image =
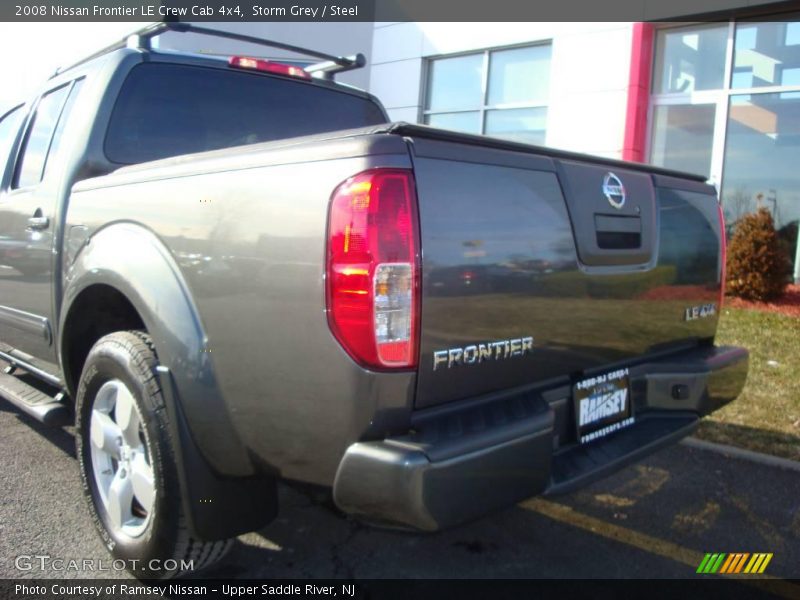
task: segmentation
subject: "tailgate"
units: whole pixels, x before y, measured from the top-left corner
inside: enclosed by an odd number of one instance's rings
[[[628,164],[557,153],[543,149],[455,135],[449,140],[414,136],[410,138],[418,193],[422,252],[422,296],[420,361],[416,407],[425,407],[524,385],[574,381],[590,370],[626,364],[640,357],[690,347],[714,338],[720,282],[720,226],[714,189],[693,178]]]

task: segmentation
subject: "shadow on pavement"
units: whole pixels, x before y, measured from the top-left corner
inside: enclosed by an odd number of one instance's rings
[[[699,426],[697,437],[712,442],[747,448],[762,453],[800,461],[800,429],[797,436],[778,431],[704,419]]]

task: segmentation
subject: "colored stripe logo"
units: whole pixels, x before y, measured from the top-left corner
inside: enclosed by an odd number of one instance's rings
[[[762,574],[773,557],[773,553],[706,553],[695,573],[702,574]]]

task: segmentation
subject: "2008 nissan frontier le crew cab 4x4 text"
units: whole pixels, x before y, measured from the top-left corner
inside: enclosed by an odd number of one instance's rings
[[[747,350],[713,345],[724,285],[725,231],[715,191],[697,176],[417,125],[390,123],[376,98],[333,81],[333,74],[364,65],[363,56],[344,58],[184,24],[157,24],[53,76],[33,101],[5,113],[0,121],[0,264],[0,357],[9,365],[0,378],[0,396],[46,424],[74,423],[81,481],[93,520],[112,556],[145,564],[152,559],[192,559],[196,569],[221,558],[234,536],[261,528],[276,516],[278,479],[327,486],[340,510],[374,523],[431,531],[456,525],[537,494],[566,492],[633,462],[690,433],[701,418],[737,397],[745,383]],[[247,57],[215,58],[153,50],[150,39],[167,30],[192,31],[298,51],[323,61],[303,67]],[[164,576],[146,568],[137,577]]]

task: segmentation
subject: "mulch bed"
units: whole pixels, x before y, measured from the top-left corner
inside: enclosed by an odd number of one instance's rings
[[[759,302],[749,301],[729,296],[725,298],[724,306],[728,307],[758,310],[764,312],[772,312],[794,317],[800,317],[800,285],[789,285],[782,297],[772,302]]]
[[[668,301],[675,300],[698,301],[717,302],[719,295],[718,288],[710,288],[706,286],[692,285],[667,285],[653,288],[637,296],[637,299],[660,301]]]

